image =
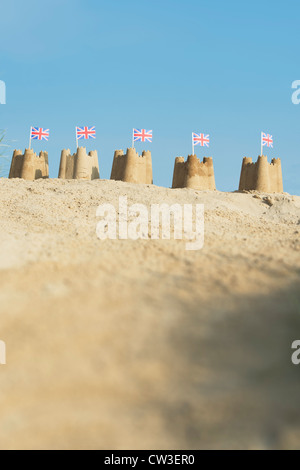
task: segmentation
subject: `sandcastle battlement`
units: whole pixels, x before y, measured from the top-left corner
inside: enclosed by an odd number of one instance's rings
[[[48,178],[49,174],[48,153],[41,151],[38,156],[32,149],[25,149],[24,155],[21,150],[14,150],[9,174],[9,178],[21,178],[27,180],[34,180],[42,178]]]
[[[244,157],[242,165],[241,175],[240,179],[239,190],[254,190],[269,193],[282,193],[283,191],[282,168],[280,159],[273,158],[270,164],[268,161],[267,156],[259,156],[257,161],[255,164],[250,157]]]
[[[203,162],[198,159],[196,155],[189,155],[186,162],[183,157],[176,157],[175,160],[172,188],[188,188],[200,190],[216,190],[213,161],[212,157],[204,157]]]
[[[97,151],[91,151],[87,154],[85,147],[78,148],[76,153],[72,154],[69,149],[62,150],[60,164],[59,173],[58,177],[62,179],[77,179],[90,180],[99,179],[99,169],[98,156]]]
[[[123,150],[116,150],[114,156],[111,175],[111,180],[120,180],[126,182],[132,183],[149,184],[153,184],[152,159],[150,151],[143,151],[141,156],[134,148],[128,148],[126,154],[124,154]]]

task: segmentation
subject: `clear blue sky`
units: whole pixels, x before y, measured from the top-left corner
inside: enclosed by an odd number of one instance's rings
[[[154,0],[150,2],[131,0],[54,0],[50,2],[11,0],[1,4],[0,79],[7,83],[7,105],[0,105],[0,127],[8,130],[8,139],[17,141],[12,145],[23,150],[28,144],[30,125],[50,128],[51,136],[49,143],[34,143],[34,150],[44,149],[49,152],[51,177],[57,177],[61,150],[68,147],[75,151],[75,125],[96,125],[97,141],[87,142],[87,149],[98,149],[101,178],[109,178],[114,150],[130,146],[132,127],[153,129],[153,144],[137,145],[138,150],[152,149],[155,185],[171,186],[175,157],[191,153],[191,131],[210,133],[211,137],[210,150],[197,149],[198,156],[212,156],[214,160],[217,188],[221,190],[237,190],[243,155],[256,158],[260,152],[260,132],[265,131],[274,135],[274,149],[267,152],[268,158],[281,157],[283,165],[285,191],[300,195],[300,107],[291,103],[292,81],[300,79],[299,54],[300,0],[281,1],[189,0]]]

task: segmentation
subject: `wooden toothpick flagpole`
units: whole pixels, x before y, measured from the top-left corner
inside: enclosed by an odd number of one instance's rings
[[[261,157],[263,154],[263,134],[261,131]]]
[[[134,128],[132,131],[132,148],[134,148]]]
[[[30,134],[29,147],[29,151],[31,148],[31,142],[32,130],[32,126],[30,129]]]
[[[193,132],[192,135],[192,155],[194,155],[194,143]]]
[[[75,127],[76,142],[76,151],[78,148],[78,142],[77,131],[77,127]]]

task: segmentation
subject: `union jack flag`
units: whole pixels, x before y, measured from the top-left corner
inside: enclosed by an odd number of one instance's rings
[[[209,147],[210,140],[210,136],[202,133],[201,134],[193,133],[192,132],[193,144],[194,146],[199,145],[203,147]]]
[[[153,138],[152,132],[153,132],[152,130],[140,129],[133,129],[133,132],[134,142],[140,141],[138,142],[152,142],[152,136]]]
[[[45,129],[36,127],[31,127],[31,139],[34,140],[43,140],[48,141],[49,137],[49,129]]]
[[[262,142],[262,146],[265,146],[273,148],[273,139],[272,135],[266,134],[262,132],[261,136]]]
[[[76,136],[77,140],[83,139],[87,140],[91,138],[92,139],[96,139],[96,133],[95,126],[91,127],[87,127],[85,126],[83,127],[76,127]]]

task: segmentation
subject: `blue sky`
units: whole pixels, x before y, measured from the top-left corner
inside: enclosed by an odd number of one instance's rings
[[[217,189],[229,191],[237,189],[243,155],[256,158],[260,152],[260,131],[273,134],[275,148],[266,152],[269,157],[282,158],[285,191],[300,195],[300,106],[291,104],[292,82],[300,78],[298,49],[300,8],[299,0],[280,1],[190,0],[154,0],[150,2],[130,0],[97,1],[93,0],[54,0],[50,2],[11,0],[1,5],[0,77],[7,85],[7,105],[0,105],[0,128],[7,128],[7,139],[16,141],[12,147],[23,149],[28,146],[30,125],[50,128],[51,140],[47,143],[33,145],[36,151],[43,149],[49,151],[50,177],[57,177],[61,149],[68,148],[75,152],[75,125],[96,125],[97,141],[87,142],[87,149],[98,149],[101,178],[109,178],[114,150],[131,146],[132,127],[153,129],[153,144],[137,144],[137,150],[148,149],[152,151],[155,185],[171,186],[175,157],[191,154],[191,131],[208,133],[211,137],[210,149],[197,149],[197,156],[212,156],[214,160]]]

